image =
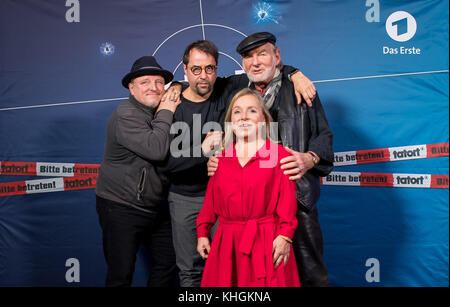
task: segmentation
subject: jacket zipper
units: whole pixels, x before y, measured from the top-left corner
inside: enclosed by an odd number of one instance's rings
[[[146,177],[146,170],[144,167],[141,172],[141,174],[137,189],[137,200],[141,201],[142,199],[142,193],[144,189],[145,185]]]
[[[300,152],[304,152],[303,140],[304,138],[303,133],[302,124],[304,120],[304,114],[302,106],[304,104],[299,105],[297,104],[295,108],[296,113],[297,111],[297,116],[299,120],[295,120],[295,117],[293,118],[294,122],[291,122],[292,126],[295,127],[300,137],[296,140],[298,141],[297,148],[294,147],[293,149],[298,151]],[[294,139],[294,136],[292,136],[292,139]]]

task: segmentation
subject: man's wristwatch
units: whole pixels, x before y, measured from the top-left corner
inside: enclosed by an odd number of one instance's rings
[[[314,165],[317,165],[318,164],[318,160],[316,156],[313,152],[309,151],[308,152],[312,157],[312,158]]]
[[[292,75],[293,75],[299,71],[300,70],[296,69],[294,71],[288,74],[288,78],[292,83]]]

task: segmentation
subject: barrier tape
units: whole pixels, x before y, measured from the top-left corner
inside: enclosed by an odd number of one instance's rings
[[[65,177],[41,179],[12,182],[0,183],[0,197],[5,196],[31,194],[53,192],[77,190],[96,188],[97,176],[74,176],[72,177]]]
[[[57,163],[35,162],[22,162],[0,161],[0,175],[11,175],[34,176],[59,176],[63,177],[84,176],[92,176],[94,175],[98,176],[100,164],[91,164],[69,163]]]
[[[59,178],[43,179],[0,183],[0,197],[5,196],[52,192],[87,189],[94,189],[99,172],[100,164],[62,163],[0,161],[0,175],[41,176],[60,176]],[[375,173],[353,172],[332,172],[327,176],[320,179],[322,185],[357,186],[396,187],[425,188],[449,188],[449,175],[417,174]],[[373,163],[449,156],[449,143],[442,143],[384,148],[380,149],[349,151],[335,153],[334,165],[338,166]]]
[[[414,188],[436,188],[449,189],[449,175],[419,174],[409,174],[387,173],[375,173],[353,172],[331,172],[328,176],[320,178],[322,185],[353,186],[391,187]]]
[[[340,166],[394,161],[441,157],[449,156],[449,143],[443,143],[418,145],[365,150],[338,152],[334,156],[334,166]],[[61,163],[33,162],[22,162],[0,161],[0,175],[44,176],[59,176],[63,177],[82,176],[87,176],[98,175],[100,164]]]
[[[449,156],[449,142],[445,143],[429,144],[386,148],[366,150],[350,151],[334,153],[334,166],[339,166],[361,164],[385,162],[429,158]]]
[[[327,176],[320,179],[322,185],[351,186],[393,187],[420,188],[434,188],[449,189],[449,175],[419,174],[378,173],[348,172],[332,172]],[[0,183],[0,197],[7,196],[64,191],[88,189],[94,189],[97,181],[97,176],[74,176],[72,177],[64,177],[45,179],[31,180],[15,182]]]

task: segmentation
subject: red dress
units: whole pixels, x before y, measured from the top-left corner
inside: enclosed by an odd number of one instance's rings
[[[275,270],[272,256],[273,240],[280,234],[292,239],[297,225],[296,213],[297,205],[295,192],[296,186],[294,181],[290,181],[281,168],[279,161],[283,158],[290,155],[282,146],[266,141],[266,143],[243,168],[240,164],[233,145],[226,149],[219,158],[219,165],[214,176],[210,178],[203,206],[197,218],[197,231],[198,237],[208,237],[212,226],[219,218],[219,225],[215,233],[204,269],[201,286],[210,287],[214,286],[223,287],[231,286],[248,287],[273,286],[300,286],[297,268],[292,246],[287,264],[282,263]]]

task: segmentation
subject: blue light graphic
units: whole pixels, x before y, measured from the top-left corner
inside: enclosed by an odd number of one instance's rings
[[[104,43],[100,46],[100,51],[103,55],[108,56],[114,54],[115,50],[115,49],[114,45],[108,42]]]
[[[281,17],[276,15],[275,13],[275,9],[269,3],[265,2],[261,2],[254,6],[254,8],[256,23],[273,22],[276,24],[279,24],[279,21]]]

